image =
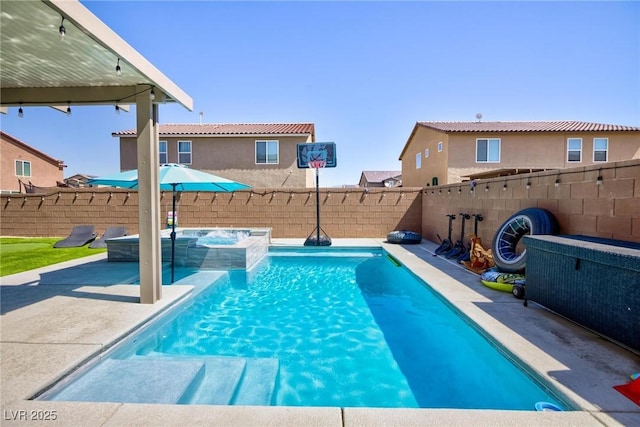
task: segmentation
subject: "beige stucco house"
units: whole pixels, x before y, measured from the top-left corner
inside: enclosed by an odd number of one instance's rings
[[[416,123],[399,157],[402,164],[403,185],[407,187],[456,183],[477,176],[490,176],[534,170],[557,169],[634,159],[640,158],[640,127],[571,121],[509,122],[433,122],[425,121]]]
[[[402,185],[402,178],[401,171],[362,171],[358,186],[361,187],[397,187]]]
[[[313,169],[298,169],[296,159],[298,143],[315,143],[315,131],[313,123],[270,123],[268,124],[159,124],[159,149],[160,163],[178,163],[255,187],[313,187]],[[135,130],[114,132],[112,136],[120,138],[120,167],[122,171],[135,169],[137,164]]]
[[[0,189],[2,193],[24,193],[35,187],[54,187],[63,182],[63,171],[66,166],[62,161],[54,158],[34,148],[1,130],[0,132],[0,157],[1,161],[0,176]]]

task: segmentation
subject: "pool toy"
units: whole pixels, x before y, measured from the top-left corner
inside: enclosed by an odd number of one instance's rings
[[[390,232],[387,236],[387,242],[391,243],[402,244],[416,244],[421,242],[422,238],[420,234],[416,232],[408,230],[399,230]]]
[[[640,377],[639,377],[626,384],[619,385],[613,386],[613,388],[635,403],[640,406]]]
[[[548,402],[536,402],[535,407],[536,411],[562,411],[562,409],[556,405]]]
[[[481,283],[486,286],[493,289],[504,292],[513,292],[514,286],[525,286],[525,276],[521,274],[510,273],[506,273],[493,268],[482,273],[481,278]]]
[[[524,271],[526,258],[526,249],[521,251],[517,250],[518,242],[526,235],[555,234],[558,227],[557,222],[553,214],[545,209],[539,208],[527,208],[517,212],[505,221],[495,234],[492,246],[493,255],[495,263],[503,272],[516,273]]]

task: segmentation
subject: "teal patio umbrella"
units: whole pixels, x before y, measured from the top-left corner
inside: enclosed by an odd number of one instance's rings
[[[176,211],[176,192],[189,191],[218,192],[230,192],[252,188],[250,186],[224,178],[190,168],[185,165],[177,164],[162,164],[159,168],[159,173],[158,177],[160,184],[160,190],[167,191],[172,191],[173,196],[172,203],[174,215]],[[138,170],[131,170],[115,174],[108,175],[88,180],[88,184],[95,185],[109,186],[132,189],[138,189]],[[175,216],[172,225],[171,239],[172,243],[171,268],[171,283],[174,282],[175,227]]]

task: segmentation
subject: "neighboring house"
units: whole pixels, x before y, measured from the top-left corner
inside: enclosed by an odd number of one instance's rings
[[[397,187],[402,185],[402,175],[401,171],[363,171],[360,178],[359,187]]]
[[[294,123],[284,124],[273,123],[269,124],[159,124],[160,145],[159,149],[160,163],[174,163],[185,164],[192,168],[210,173],[255,187],[310,187],[314,185],[312,169],[297,169],[297,144],[315,142],[315,131],[313,123]],[[112,136],[120,138],[120,169],[123,171],[137,168],[137,151],[135,130],[114,132]]]
[[[64,179],[64,181],[69,187],[73,187],[77,188],[82,187],[86,187],[91,186],[87,182],[88,180],[97,177],[93,175],[79,174],[74,175]]]
[[[531,170],[556,169],[606,163],[640,158],[640,127],[572,121],[528,122],[417,122],[401,153],[403,185],[409,187],[456,183],[472,177],[488,177]]]
[[[37,187],[54,187],[63,182],[63,170],[65,166],[62,160],[58,160],[34,148],[1,130],[0,139],[1,143],[0,152],[1,163],[0,184],[1,193],[22,193],[31,192]]]

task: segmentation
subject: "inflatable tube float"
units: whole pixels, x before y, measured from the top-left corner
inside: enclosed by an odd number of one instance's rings
[[[391,243],[400,244],[416,244],[421,242],[422,238],[419,233],[407,230],[399,230],[390,232],[387,236],[387,242]]]
[[[557,230],[557,222],[554,216],[550,212],[545,209],[539,208],[528,208],[517,212],[505,221],[505,222],[497,231],[494,238],[492,246],[494,261],[501,271],[512,273],[522,272],[525,268],[526,258],[526,249],[523,249],[520,253],[517,249],[518,244],[524,235],[532,235],[555,234]]]
[[[561,412],[562,410],[561,408],[554,404],[549,402],[536,402],[535,407],[536,411],[546,411]]]
[[[486,286],[493,289],[504,292],[512,293],[515,286],[525,286],[525,276],[520,274],[508,273],[502,272],[495,269],[490,269],[481,274],[481,283]]]

